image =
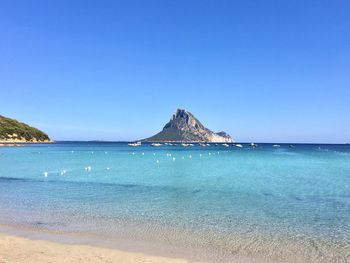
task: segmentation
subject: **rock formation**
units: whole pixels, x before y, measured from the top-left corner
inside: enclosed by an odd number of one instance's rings
[[[151,137],[144,140],[144,141],[155,142],[175,141],[178,142],[233,142],[233,139],[229,135],[224,132],[215,133],[202,125],[200,121],[194,117],[191,113],[183,109],[178,109],[173,115],[169,122],[165,125],[162,131]]]

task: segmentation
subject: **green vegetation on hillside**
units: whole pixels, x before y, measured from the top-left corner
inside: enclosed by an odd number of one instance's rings
[[[23,123],[17,121],[17,120],[5,117],[0,115],[0,141],[3,140],[20,139],[24,139],[27,141],[46,141],[50,140],[47,134],[35,128]],[[14,134],[18,136],[13,136]]]

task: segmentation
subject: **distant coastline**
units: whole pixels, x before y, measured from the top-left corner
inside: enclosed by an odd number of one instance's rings
[[[50,140],[39,141],[35,141],[17,140],[0,140],[0,147],[18,147],[23,146],[27,144],[42,144],[53,143],[56,141]]]
[[[55,141],[51,140],[36,141],[36,140],[31,141],[20,139],[14,139],[16,140],[10,139],[12,140],[0,140],[1,145],[2,144],[6,144],[21,143],[21,144],[24,143],[52,143]]]
[[[290,144],[297,145],[349,145],[350,143],[340,142],[336,143],[328,142],[281,142],[277,141],[273,142],[263,142],[255,141],[251,140],[253,141],[237,141],[227,144],[237,144],[248,145],[252,143],[253,142],[256,144],[267,145],[271,144],[290,145]],[[149,144],[154,143],[159,141],[155,141],[133,140],[80,140],[53,140],[49,143],[123,143],[142,142],[142,144]],[[189,141],[162,141],[159,143],[202,143],[199,141],[193,141],[187,142]],[[214,144],[222,144],[225,142],[207,142],[205,143]],[[46,143],[48,142],[37,142],[40,143]],[[32,142],[26,142],[29,144]]]

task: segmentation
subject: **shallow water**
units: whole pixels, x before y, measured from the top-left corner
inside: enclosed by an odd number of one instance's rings
[[[198,248],[221,255],[238,255],[284,262],[349,262],[350,254],[350,145],[307,145],[297,144],[292,148],[282,144],[280,148],[274,148],[269,144],[261,144],[255,150],[246,145],[242,148],[217,146],[202,147],[198,146],[186,147],[165,146],[156,148],[149,145],[133,148],[124,143],[81,143],[77,142],[45,145],[30,145],[23,147],[0,147],[0,223],[19,225],[66,232],[89,233],[105,237],[114,237],[172,245],[191,249]]]

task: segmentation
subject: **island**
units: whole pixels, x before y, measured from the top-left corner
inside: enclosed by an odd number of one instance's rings
[[[151,137],[147,138],[141,141],[148,142],[206,142],[225,143],[229,143],[234,142],[230,135],[224,132],[220,132],[216,133],[205,127],[193,114],[188,111],[184,109],[177,109],[169,121],[160,132]]]

